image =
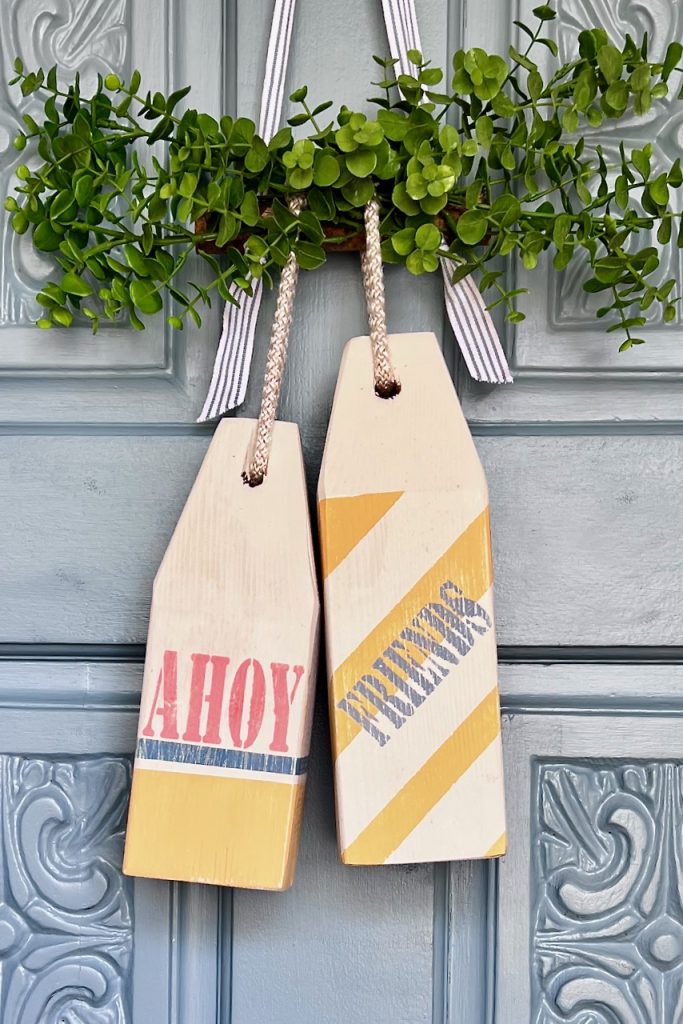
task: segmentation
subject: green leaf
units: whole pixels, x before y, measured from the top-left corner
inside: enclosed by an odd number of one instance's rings
[[[342,188],[342,194],[347,201],[354,207],[365,206],[373,196],[374,192],[374,186],[373,182],[367,179],[363,179],[355,178]]]
[[[415,275],[419,275],[427,270],[426,259],[428,254],[425,254],[418,250],[416,250],[407,256],[405,265],[409,272]]]
[[[66,294],[78,297],[85,297],[93,294],[93,288],[80,276],[73,272],[68,272],[62,278],[60,285],[61,288]]]
[[[249,190],[244,197],[240,209],[240,215],[243,222],[251,227],[255,226],[258,221],[260,214],[258,200],[255,192]]]
[[[670,215],[662,219],[657,232],[657,240],[662,245],[667,245],[671,239],[672,229],[672,223]]]
[[[494,112],[499,116],[507,118],[514,116],[516,109],[516,105],[508,95],[503,92],[499,92],[491,101],[491,106]]]
[[[314,183],[320,187],[329,187],[337,181],[341,172],[341,168],[338,159],[330,152],[322,152],[317,154],[314,165],[313,178]]]
[[[510,171],[514,171],[516,167],[516,161],[512,146],[507,144],[500,155],[501,164],[504,169]]]
[[[553,228],[553,241],[558,250],[561,250],[572,226],[572,217],[568,214],[560,214],[555,220]]]
[[[291,143],[292,135],[290,128],[286,127],[279,130],[271,139],[267,147],[272,151],[276,151],[287,147]]]
[[[135,245],[130,244],[126,244],[123,248],[124,255],[128,264],[135,274],[141,277],[149,277],[149,270],[145,256]]]
[[[629,203],[629,196],[628,183],[626,177],[623,175],[619,175],[615,182],[615,199],[617,204],[622,211],[627,210]]]
[[[309,209],[322,221],[329,221],[333,219],[335,214],[335,206],[331,195],[317,188],[313,188],[308,192]]]
[[[562,119],[562,126],[564,130],[571,134],[575,133],[578,129],[579,125],[579,116],[577,111],[574,107],[570,107],[565,110]]]
[[[669,198],[669,190],[667,182],[667,177],[666,173],[662,173],[657,178],[650,182],[648,189],[653,200],[657,205],[662,206],[668,204]]]
[[[477,139],[480,145],[486,150],[490,147],[493,135],[493,122],[489,116],[482,115],[475,120],[475,131]]]
[[[683,44],[677,41],[673,41],[668,45],[662,69],[662,77],[666,82],[673,71],[679,63],[683,54]]]
[[[198,175],[191,172],[185,172],[178,187],[178,191],[180,195],[186,198],[191,198],[194,196],[198,182]]]
[[[163,303],[161,298],[152,281],[148,279],[135,279],[130,286],[130,296],[134,304],[142,313],[150,315],[155,313],[161,310]]]
[[[669,171],[667,179],[670,186],[674,188],[679,188],[683,183],[683,171],[680,158],[677,158]]]
[[[13,217],[11,222],[13,230],[18,234],[22,235],[27,231],[29,224],[28,216],[23,210],[19,210]]]
[[[559,48],[557,43],[554,39],[550,38],[538,38],[537,42],[547,47],[553,55],[553,56],[557,57],[559,52]]]
[[[72,312],[66,308],[61,307],[53,308],[52,315],[53,320],[61,326],[70,327],[73,322],[74,317]]]
[[[539,99],[543,92],[544,85],[542,77],[538,71],[535,70],[528,73],[527,86],[530,98],[535,101]]]
[[[313,170],[309,168],[294,167],[288,174],[288,182],[292,189],[296,191],[304,191],[310,186],[313,180]]]
[[[33,244],[39,251],[48,252],[56,251],[58,249],[63,236],[57,232],[49,221],[45,220],[38,224],[33,233]]]
[[[406,227],[397,232],[392,236],[391,241],[392,246],[396,253],[403,256],[407,256],[415,247],[415,230],[409,227]]]
[[[74,187],[74,193],[77,203],[80,208],[84,208],[88,206],[94,194],[94,179],[90,175],[81,173],[81,175],[76,181]]]
[[[631,159],[633,164],[639,172],[644,181],[649,178],[651,165],[649,156],[644,150],[634,149],[631,155]]]
[[[350,172],[359,178],[367,178],[375,169],[377,162],[377,155],[371,150],[363,149],[359,149],[346,155],[346,166]]]
[[[252,141],[252,146],[245,156],[244,161],[244,165],[246,170],[253,174],[259,174],[267,165],[269,161],[269,150],[265,143],[259,137],[255,137]]]
[[[650,89],[646,89],[634,96],[634,111],[639,117],[644,115],[652,108],[652,92]]]
[[[461,241],[467,245],[477,245],[485,237],[488,227],[486,218],[479,210],[473,210],[465,213],[456,221],[456,232]]]
[[[166,102],[166,109],[167,113],[171,113],[179,101],[191,92],[191,86],[187,86],[175,91],[170,94]]]
[[[613,82],[620,78],[622,74],[624,64],[621,52],[614,45],[604,45],[599,48],[597,54],[598,65],[604,76],[608,84]]]
[[[308,86],[302,86],[296,90],[291,94],[289,98],[291,102],[295,103],[299,103],[303,102],[306,98],[308,94]]]
[[[68,190],[63,190],[55,196],[50,207],[50,218],[55,221],[71,221],[77,212],[77,204],[74,194]]]
[[[533,13],[535,17],[542,21],[550,21],[556,18],[556,12],[550,5],[544,4],[533,9]]]
[[[627,107],[630,93],[628,83],[618,80],[609,85],[604,95],[604,100],[610,109],[618,115],[622,114]]]
[[[508,51],[510,56],[514,62],[529,71],[534,71],[538,69],[535,63],[512,46],[510,46]]]
[[[142,232],[142,247],[146,256],[149,256],[152,251],[154,242],[154,235],[152,227],[150,223],[145,223]]]
[[[396,208],[408,216],[412,216],[417,215],[420,211],[420,205],[408,194],[405,183],[399,182],[394,188],[392,194],[392,202]]]
[[[300,241],[295,244],[294,250],[298,265],[304,270],[314,270],[326,261],[326,255],[324,249],[320,246],[308,241]]]
[[[518,199],[514,196],[509,194],[503,194],[496,199],[491,209],[491,217],[500,227],[509,227],[517,221],[521,214],[521,206]]]
[[[419,249],[432,252],[438,249],[441,244],[441,233],[435,225],[430,223],[421,225],[415,233],[415,244]]]

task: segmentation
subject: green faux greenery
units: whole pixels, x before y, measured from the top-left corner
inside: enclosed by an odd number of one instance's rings
[[[313,270],[326,260],[325,249],[362,231],[364,205],[375,194],[380,202],[384,259],[418,274],[437,270],[441,255],[451,260],[456,279],[478,270],[479,287],[491,297],[490,308],[504,302],[509,321],[524,319],[515,304],[522,288],[509,288],[498,257],[518,255],[527,269],[534,269],[541,253],[549,249],[559,272],[576,257],[586,260],[592,272],[584,287],[603,296],[598,317],[612,316],[608,330],[623,333],[622,350],[643,341],[636,336],[652,304],[661,304],[665,322],[676,317],[675,279],[661,281],[659,253],[648,237],[654,229],[660,245],[683,244],[680,215],[670,208],[671,191],[683,185],[681,162],[653,169],[651,144],[631,151],[620,145],[618,162],[608,163],[596,131],[605,120],[645,114],[669,93],[669,78],[679,69],[683,45],[671,41],[662,62],[649,61],[647,37],[637,43],[628,34],[619,49],[599,27],[579,33],[577,58],[560,66],[556,43],[543,32],[556,13],[545,4],[535,9],[536,26],[516,23],[529,42],[523,53],[511,47],[507,60],[478,48],[455,53],[450,83],[415,50],[408,54],[415,73],[393,79],[392,62],[375,58],[382,71],[374,119],[343,106],[333,124],[320,121],[331,103],[310,107],[305,86],[290,97],[302,108],[268,144],[256,135],[253,121],[177,110],[189,90],[140,95],[141,76],[136,70],[127,84],[113,74],[100,78],[94,96],[83,98],[78,80],[62,90],[55,69],[27,73],[17,59],[15,80],[25,96],[40,92],[45,98],[42,124],[25,114],[26,131],[14,143],[19,150],[35,142],[41,161],[19,166],[17,196],[5,200],[16,233],[31,231],[36,249],[53,254],[62,271],[37,296],[45,311],[38,326],[70,326],[78,312],[93,323],[124,318],[142,330],[142,316],[160,312],[165,291],[175,300],[169,322],[180,329],[187,315],[200,325],[199,304],[210,303],[213,291],[229,301],[231,284],[248,292],[256,277],[272,284],[272,274],[293,250],[302,269]],[[211,265],[211,283],[187,282],[186,266],[199,258]],[[305,192],[308,207],[297,218],[287,209],[286,196]],[[546,78],[534,58],[547,49],[553,68]],[[224,254],[197,251],[198,243],[214,243]],[[164,158],[148,148],[165,141]],[[292,128],[304,128],[309,135],[294,140]],[[199,218],[206,218],[207,230],[194,229]],[[337,229],[333,241],[324,237],[330,225]]]

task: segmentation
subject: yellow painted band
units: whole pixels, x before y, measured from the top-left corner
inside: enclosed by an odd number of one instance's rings
[[[500,720],[498,690],[495,686],[484,699],[427,760],[351,844],[342,851],[341,858],[344,863],[356,865],[382,864],[418,825],[436,804],[473,764],[500,733]],[[459,825],[454,821],[453,827],[456,831]]]
[[[325,579],[344,560],[355,547],[377,524],[402,495],[403,491],[394,491],[322,499],[318,506],[319,526],[323,573]]]
[[[507,852],[507,833],[505,831],[495,843],[488,850],[485,855],[486,858],[490,858],[502,856]]]
[[[140,768],[134,771],[123,871],[129,875],[262,889],[286,889],[292,884],[299,836],[304,790],[303,784],[232,778]]]
[[[330,689],[331,715],[333,723],[333,744],[335,760],[363,728],[336,706],[359,678],[371,670],[375,661],[421,609],[431,602],[439,600],[439,588],[447,580],[451,580],[471,599],[478,600],[492,585],[492,565],[490,548],[489,511],[487,506],[472,522],[451,546],[404,596],[333,674]],[[415,661],[422,664],[428,653],[415,646],[406,645]],[[396,689],[390,682],[382,680],[388,692],[393,694]],[[368,705],[367,714],[374,717],[377,711]]]

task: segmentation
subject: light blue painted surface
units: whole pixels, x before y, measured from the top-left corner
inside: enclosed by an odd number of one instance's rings
[[[43,334],[30,328],[32,295],[47,266],[7,233],[2,219],[0,267],[0,1022],[6,1024],[475,1024],[588,1024],[682,1024],[683,917],[679,898],[682,675],[678,665],[640,666],[624,652],[624,665],[523,664],[501,667],[511,848],[499,868],[486,864],[380,869],[343,869],[336,856],[329,748],[322,681],[297,883],[289,894],[262,894],[121,879],[119,868],[130,756],[133,751],[141,665],[118,660],[144,641],[151,581],[206,446],[209,432],[193,425],[208,379],[219,311],[200,332],[174,336],[156,324],[141,336],[121,330]],[[683,453],[679,348],[671,334],[654,326],[651,344],[626,359],[597,334],[576,280],[551,278],[542,267],[532,281],[531,318],[508,340],[517,382],[511,389],[476,389],[462,377],[460,385],[489,477],[493,511],[499,640],[509,647],[683,645],[680,551]],[[140,66],[152,86],[171,87],[192,81],[199,107],[255,114],[270,0],[111,0],[53,0],[39,11],[29,0],[6,0],[0,11],[1,80],[16,52],[29,64],[57,62],[88,75]],[[281,412],[300,423],[311,484],[315,480],[342,345],[364,329],[360,278],[354,257],[341,257],[314,275],[303,274]],[[290,85],[307,81],[316,97],[362,102],[375,69],[369,55],[386,52],[378,1],[326,0],[300,0]],[[528,0],[418,0],[425,50],[439,64],[461,39],[505,51]],[[680,5],[671,0],[606,4],[599,0],[560,0],[562,46],[580,21],[606,24],[610,32],[650,30],[656,47],[681,34]],[[394,330],[433,329],[443,337],[448,364],[460,372],[435,280],[411,281],[392,271],[387,276],[389,323]],[[246,414],[256,413],[272,302],[266,298]],[[3,193],[18,157],[0,134],[0,181]],[[663,152],[676,145],[676,124],[665,117],[654,126]],[[2,94],[2,124],[12,133],[19,114]],[[56,661],[54,644],[67,645],[68,657]]]

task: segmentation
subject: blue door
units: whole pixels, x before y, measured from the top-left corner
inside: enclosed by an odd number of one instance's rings
[[[580,274],[518,273],[519,284],[531,288],[528,319],[505,337],[517,383],[501,389],[475,388],[461,372],[436,281],[388,273],[389,324],[393,330],[434,330],[442,340],[488,473],[492,500],[511,851],[501,863],[347,869],[337,861],[324,686],[321,682],[297,881],[286,895],[124,879],[120,868],[152,578],[208,443],[210,430],[195,425],[208,382],[220,315],[214,310],[201,330],[177,334],[153,322],[142,336],[122,328],[42,332],[33,328],[35,291],[50,269],[1,219],[0,295],[0,1021],[4,1024],[604,1024],[683,1023],[683,731],[683,604],[681,558],[683,469],[680,324],[650,326],[647,346],[618,357],[582,293]],[[170,90],[190,82],[199,108],[256,115],[272,0],[48,0],[5,0],[0,7],[0,181],[5,195],[19,158],[10,143],[31,104],[4,85],[17,53],[28,67],[55,64],[91,83],[98,72],[141,70],[148,85]],[[315,482],[342,345],[365,328],[359,269],[353,256],[340,256],[301,283],[281,415],[300,423],[311,484]],[[387,51],[378,1],[326,0],[298,1],[290,87],[307,82],[315,99],[363,103],[376,70],[370,55]],[[454,48],[478,44],[504,54],[533,0],[417,0],[425,52],[443,67]],[[649,31],[655,53],[683,32],[681,4],[559,0],[558,43],[566,55],[579,28],[598,23],[615,33]],[[672,159],[680,145],[678,122],[665,106],[648,122],[605,133],[605,149],[654,138],[656,157]],[[266,296],[246,414],[255,415],[258,404],[272,296]],[[676,251],[668,276],[682,276]]]

